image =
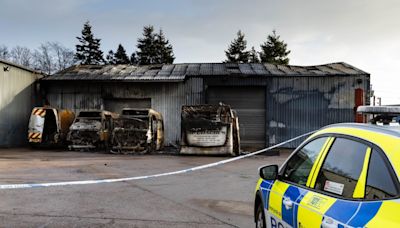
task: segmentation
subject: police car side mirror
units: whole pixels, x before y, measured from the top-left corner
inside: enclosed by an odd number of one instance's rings
[[[266,166],[259,168],[259,174],[262,179],[267,180],[276,180],[278,176],[278,165],[269,165],[267,166]]]

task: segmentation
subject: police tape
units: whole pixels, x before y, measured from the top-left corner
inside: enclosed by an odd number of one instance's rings
[[[187,169],[163,173],[144,176],[129,177],[123,178],[108,179],[92,180],[72,181],[56,182],[43,183],[21,184],[6,184],[0,185],[0,190],[11,189],[22,189],[33,188],[52,187],[61,186],[84,185],[94,184],[109,183],[122,182],[147,179],[160,177],[181,174],[209,168],[225,164],[256,155],[279,147],[288,143],[309,135],[316,131],[314,131],[307,133],[285,141],[270,147],[266,148],[250,153],[236,157],[231,158],[216,162],[198,166]]]

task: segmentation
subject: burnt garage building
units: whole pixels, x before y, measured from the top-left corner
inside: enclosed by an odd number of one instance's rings
[[[180,135],[180,113],[182,105],[211,104],[217,104],[221,102],[230,105],[237,111],[239,118],[242,147],[251,147],[258,148],[275,144],[303,133],[314,130],[331,123],[344,122],[362,121],[362,117],[356,115],[355,108],[360,105],[366,105],[369,101],[370,75],[365,72],[345,63],[336,63],[314,66],[287,66],[267,64],[205,63],[175,64],[141,66],[125,65],[77,65],[42,79],[41,88],[51,106],[66,109],[71,109],[76,112],[87,109],[104,109],[110,111],[119,112],[125,107],[152,108],[163,114],[165,126],[165,139],[166,145],[179,145]],[[298,141],[287,146],[292,147],[297,146]]]

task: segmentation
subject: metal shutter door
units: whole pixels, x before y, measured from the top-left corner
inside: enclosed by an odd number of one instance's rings
[[[218,104],[220,101],[230,106],[236,110],[239,118],[240,132],[241,142],[242,148],[261,148],[265,146],[265,126],[266,128],[265,119],[266,121],[265,112],[265,87],[229,87],[220,86],[216,87],[209,87],[207,90],[207,103],[212,104]]]

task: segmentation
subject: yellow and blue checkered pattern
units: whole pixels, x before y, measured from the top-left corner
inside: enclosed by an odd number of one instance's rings
[[[328,151],[335,137],[329,137],[321,151],[312,168],[305,187],[298,187],[279,180],[271,181],[260,179],[257,184],[256,191],[262,199],[266,214],[267,226],[276,227],[323,227],[322,223],[328,223],[335,227],[400,227],[400,217],[398,213],[400,210],[400,199],[368,201],[362,200],[364,197],[368,163],[371,153],[371,148],[368,148],[364,160],[364,166],[353,194],[354,200],[339,199],[334,197],[318,193],[313,191],[317,175],[320,169]],[[384,151],[396,173],[400,172],[400,138],[395,136],[365,129],[338,126],[324,129],[313,134],[309,139],[325,134],[337,134],[350,135],[370,142],[378,146]],[[294,203],[292,207],[286,207],[283,200],[288,199]]]

